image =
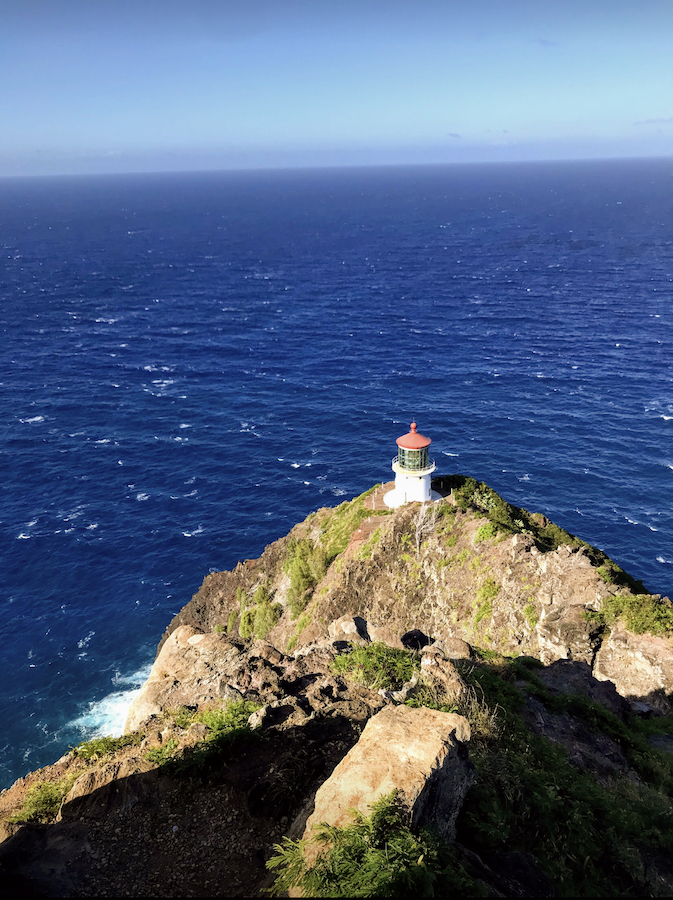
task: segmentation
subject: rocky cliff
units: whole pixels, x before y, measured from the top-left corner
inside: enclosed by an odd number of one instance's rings
[[[601,552],[537,515],[510,505],[485,485],[457,475],[434,480],[444,500],[387,511],[382,502],[384,485],[334,509],[322,509],[232,572],[213,573],[166,629],[149,679],[129,711],[125,736],[88,742],[0,794],[0,865],[6,892],[63,896],[251,896],[274,884],[265,863],[274,857],[279,887],[334,896],[323,872],[337,870],[347,893],[353,875],[337,865],[339,841],[349,840],[349,810],[356,807],[369,830],[357,871],[372,867],[395,895],[401,889],[387,848],[381,862],[367,814],[388,793],[402,818],[396,820],[418,861],[402,867],[407,888],[512,896],[643,892],[670,896],[673,884],[669,855],[673,838],[673,653],[673,609],[669,599],[650,594]],[[403,845],[387,836],[382,847]]]

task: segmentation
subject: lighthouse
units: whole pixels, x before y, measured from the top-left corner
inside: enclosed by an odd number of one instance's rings
[[[411,431],[397,439],[398,452],[392,461],[392,468],[395,473],[395,488],[384,495],[384,503],[392,509],[409,502],[428,502],[440,499],[441,495],[431,489],[431,475],[435,470],[435,462],[428,456],[431,439],[417,432],[417,426],[414,420],[410,427]]]

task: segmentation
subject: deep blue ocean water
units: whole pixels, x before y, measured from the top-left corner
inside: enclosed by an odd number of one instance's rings
[[[315,508],[334,505],[389,477],[396,439],[414,418],[430,438],[439,471],[469,474],[486,481],[510,501],[544,514],[602,549],[655,593],[673,593],[673,160],[625,161],[0,180],[2,387],[0,546],[0,787],[61,755],[69,747],[101,730],[120,730],[130,693],[146,675],[163,629],[209,573],[254,556]]]

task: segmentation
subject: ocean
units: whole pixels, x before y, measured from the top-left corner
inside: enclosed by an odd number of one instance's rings
[[[162,632],[208,574],[253,557],[316,508],[337,504],[390,477],[396,440],[414,418],[430,438],[439,473],[459,472],[484,480],[513,503],[543,514],[606,552],[654,593],[673,594],[673,160],[648,160],[0,179],[2,386],[0,545],[0,788],[95,734],[120,732],[130,697],[146,677]]]

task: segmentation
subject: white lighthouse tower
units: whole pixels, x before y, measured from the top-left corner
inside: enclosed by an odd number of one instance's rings
[[[432,440],[417,432],[417,426],[414,420],[410,427],[411,431],[397,439],[398,455],[392,459],[392,468],[395,473],[395,488],[384,495],[384,503],[391,508],[396,508],[406,503],[415,501],[428,502],[440,499],[441,495],[431,489],[431,475],[436,469],[434,461],[429,458],[429,447]]]

